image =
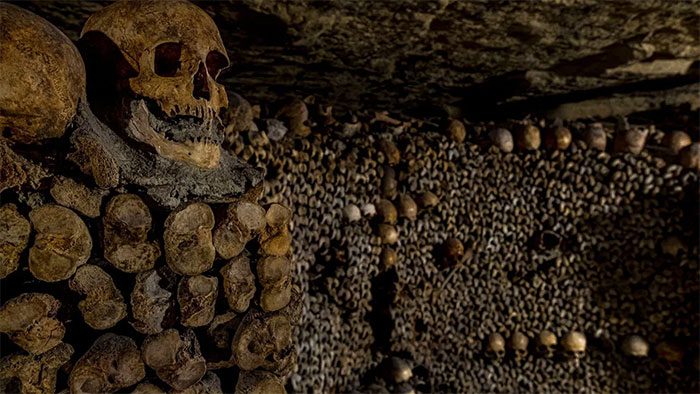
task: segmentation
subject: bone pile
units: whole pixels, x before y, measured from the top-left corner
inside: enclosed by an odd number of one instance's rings
[[[514,392],[570,391],[621,392],[698,391],[698,200],[697,145],[684,132],[664,132],[649,125],[631,125],[619,120],[611,123],[575,122],[565,125],[531,120],[469,125],[444,119],[396,119],[383,112],[333,115],[331,108],[296,100],[277,111],[248,105],[240,96],[229,122],[230,149],[250,163],[267,168],[265,200],[289,204],[296,214],[292,224],[297,273],[306,296],[297,338],[300,353],[298,368],[290,380],[293,391],[334,392]]]
[[[129,130],[114,131],[97,119],[86,101],[86,75],[81,56],[71,41],[50,23],[16,6],[0,2],[0,75],[0,205],[0,393],[121,393],[285,393],[285,379],[295,367],[297,354],[292,335],[301,313],[301,294],[294,284],[291,255],[291,209],[276,203],[260,205],[260,173],[220,150],[221,120],[210,116],[227,103],[224,87],[215,83],[209,70],[192,63],[201,76],[200,88],[216,88],[221,95],[208,94],[209,99],[196,101],[208,111],[193,110],[173,96],[155,98],[140,90],[137,101],[125,90],[118,101],[144,107],[146,99],[158,114],[173,100],[177,107],[191,112],[184,121],[176,116],[150,119],[136,112],[124,123]],[[102,11],[124,16],[124,9],[147,8],[134,16],[152,18],[167,12],[171,18],[162,22],[185,28],[178,18],[205,21],[209,30],[191,33],[211,41],[219,36],[213,21],[205,12],[184,1],[167,2],[113,3]],[[147,144],[164,136],[152,128],[165,125],[196,140],[153,146]],[[215,139],[186,135],[192,124]],[[220,58],[207,64],[216,73],[229,62]],[[140,140],[127,133],[146,130],[148,135]],[[99,14],[96,20],[112,21],[121,27],[125,25]],[[177,36],[175,30],[162,24],[155,26]],[[199,55],[217,59],[212,50]],[[133,45],[133,30],[124,39]],[[139,22],[134,25],[154,27],[154,23]]]
[[[148,206],[135,194],[116,194],[109,199],[101,219],[82,218],[69,208],[47,202],[31,208],[23,203],[6,192],[0,205],[0,260],[2,267],[3,304],[0,308],[0,332],[7,334],[0,363],[0,381],[3,392],[51,392],[66,385],[71,392],[115,392],[141,383],[135,392],[141,392],[145,380],[151,392],[164,392],[168,388],[176,390],[205,390],[212,393],[234,391],[231,373],[239,370],[235,391],[285,392],[283,379],[297,362],[291,329],[300,317],[300,291],[293,286],[290,253],[291,240],[288,229],[292,211],[279,204],[269,204],[266,209],[252,201],[244,200],[217,208],[217,221],[211,206],[194,202],[168,214],[163,224],[155,224]],[[216,371],[227,377],[223,387]],[[62,371],[68,381],[56,381]],[[160,241],[151,230],[164,234]],[[66,368],[72,355],[74,364]]]

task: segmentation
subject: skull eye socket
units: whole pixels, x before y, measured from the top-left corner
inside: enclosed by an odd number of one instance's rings
[[[212,51],[207,54],[206,63],[207,73],[215,79],[217,79],[221,71],[229,66],[229,63],[225,55],[217,51]]]
[[[155,49],[154,69],[156,74],[163,77],[171,77],[175,76],[181,65],[180,59],[182,50],[182,46],[180,43],[170,42],[166,42],[158,45]]]

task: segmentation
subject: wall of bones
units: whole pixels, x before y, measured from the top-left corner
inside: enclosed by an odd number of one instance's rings
[[[692,104],[650,108],[648,100],[634,111],[604,112],[562,106],[559,111],[471,121],[453,107],[427,111],[393,110],[383,98],[342,106],[325,95],[278,94],[275,83],[261,94],[239,95],[224,71],[236,60],[227,50],[231,26],[216,26],[219,5],[148,1],[91,6],[71,40],[57,27],[29,10],[41,13],[37,4],[0,5],[0,392],[63,393],[500,392],[584,391],[605,392],[694,392],[700,390],[699,290],[700,152],[698,117]],[[282,12],[261,2],[256,12]],[[56,18],[53,4],[42,10]]]
[[[0,3],[0,76],[0,152],[0,250],[2,358],[0,362],[0,391],[29,393],[178,392],[201,393],[232,392],[284,393],[285,378],[296,368],[297,353],[292,334],[301,314],[301,293],[294,279],[289,226],[293,212],[282,204],[260,202],[263,174],[221,148],[222,124],[219,114],[229,106],[225,87],[214,80],[229,61],[215,24],[206,13],[188,2],[117,2],[89,17],[77,46],[49,22],[14,5]],[[197,22],[199,29],[191,29],[187,23]]]

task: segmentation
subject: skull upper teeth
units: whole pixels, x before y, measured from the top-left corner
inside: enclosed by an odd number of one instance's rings
[[[207,138],[203,136],[191,137],[188,141],[181,143],[168,140],[163,133],[155,130],[165,130],[169,129],[169,124],[158,119],[147,109],[145,101],[141,100],[132,109],[132,118],[130,121],[130,128],[133,132],[135,138],[154,147],[158,154],[169,159],[189,163],[202,168],[213,168],[218,166],[221,153],[218,145],[209,142]]]

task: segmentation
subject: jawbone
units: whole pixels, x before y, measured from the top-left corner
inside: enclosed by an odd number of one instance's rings
[[[221,157],[221,149],[219,145],[213,143],[202,141],[187,141],[180,143],[168,140],[165,136],[155,130],[151,124],[150,119],[150,115],[145,102],[141,100],[138,104],[132,107],[132,117],[129,122],[130,129],[133,133],[135,138],[153,147],[158,154],[168,159],[192,165],[201,168],[211,169],[219,166]]]
[[[143,109],[131,108],[138,118],[129,126],[136,129],[114,131],[94,116],[86,103],[81,102],[70,132],[71,151],[68,156],[85,174],[92,177],[100,188],[116,188],[121,186],[136,187],[146,192],[156,205],[169,209],[174,209],[186,201],[198,201],[212,204],[227,203],[237,200],[247,193],[256,193],[262,189],[263,173],[217,146],[215,150],[205,145],[217,141],[195,141],[200,147],[180,143],[174,146],[172,142],[161,137],[157,131],[162,124],[145,122]],[[134,132],[153,144],[158,151],[144,150],[124,138],[133,138]],[[182,160],[174,160],[162,156],[165,152]],[[190,164],[195,162],[204,166]]]

